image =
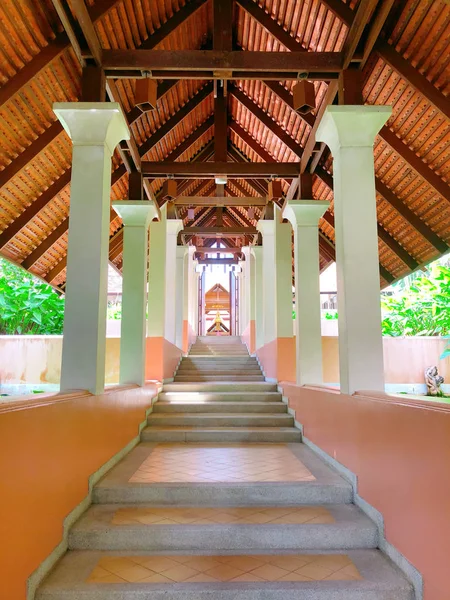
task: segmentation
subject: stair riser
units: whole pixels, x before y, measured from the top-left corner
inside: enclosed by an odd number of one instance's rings
[[[193,414],[198,413],[230,413],[234,414],[245,413],[274,413],[283,414],[287,412],[287,406],[281,402],[277,403],[267,402],[257,403],[241,402],[243,403],[223,402],[214,403],[210,402],[206,402],[198,404],[182,403],[173,404],[169,403],[163,403],[159,401],[153,406],[153,413],[160,414],[167,414],[184,412]]]
[[[268,382],[250,383],[234,383],[226,382],[217,384],[204,382],[199,384],[191,383],[173,383],[165,384],[163,390],[165,392],[189,392],[193,393],[212,392],[232,392],[237,394],[241,392],[278,392],[277,385]]]
[[[265,381],[264,376],[260,375],[231,375],[210,375],[212,376],[195,375],[191,376],[177,375],[174,377],[175,382],[191,382],[199,381],[197,382],[218,381],[228,381],[230,382],[235,381],[239,382],[254,381]]]
[[[197,552],[202,551],[232,551],[238,554],[262,551],[294,550],[300,553],[315,551],[345,550],[361,548],[376,548],[379,542],[376,527],[341,527],[334,525],[323,525],[319,527],[312,525],[249,525],[165,526],[129,527],[124,526],[96,531],[71,531],[69,539],[69,548],[77,550],[113,550],[170,552],[177,551]]]
[[[275,414],[264,416],[257,415],[253,416],[244,416],[235,415],[217,416],[213,415],[209,416],[199,416],[194,414],[190,416],[175,416],[167,415],[154,417],[150,416],[147,423],[150,427],[154,425],[161,427],[183,426],[192,427],[253,427],[294,427],[294,419],[288,415],[277,415]]]
[[[264,431],[253,431],[249,432],[245,430],[223,431],[217,430],[212,432],[204,431],[158,431],[147,428],[141,434],[141,439],[143,442],[164,443],[180,442],[237,443],[243,442],[260,443],[289,443],[301,441],[301,435],[299,431],[294,429],[291,431],[276,431],[272,432]]]
[[[252,371],[261,371],[259,364],[247,364],[239,362],[224,362],[216,360],[216,361],[210,363],[204,364],[183,363],[179,366],[179,370],[198,371],[214,370],[215,371],[235,369],[235,370]]]
[[[153,505],[226,507],[243,506],[277,506],[310,505],[352,503],[352,492],[349,486],[339,486],[331,484],[305,483],[284,483],[222,484],[218,483],[210,484],[174,484],[128,485],[121,487],[96,487],[93,491],[93,502],[99,504],[139,504],[144,503]]]
[[[158,397],[160,401],[173,401],[175,400],[181,402],[198,401],[202,403],[215,402],[241,402],[245,403],[251,401],[268,403],[281,402],[281,394],[274,392],[263,394],[259,394],[255,392],[250,392],[246,394],[238,393],[230,393],[230,392],[222,394],[218,392],[187,393],[177,393],[175,397],[172,392],[161,392]]]
[[[211,377],[224,376],[235,377],[233,376],[248,377],[255,377],[253,376],[263,377],[262,373],[260,369],[239,369],[232,368],[228,369],[179,369],[176,374],[176,376],[185,376],[196,377],[200,376],[202,377],[206,376]]]

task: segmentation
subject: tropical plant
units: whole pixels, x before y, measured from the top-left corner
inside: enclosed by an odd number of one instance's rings
[[[450,334],[450,269],[444,266],[436,265],[431,268],[429,274],[418,277],[410,287],[390,296],[382,295],[382,308],[383,316],[382,320],[383,334],[389,336],[445,336]]]
[[[22,269],[3,259],[0,259],[0,334],[29,334],[39,335],[62,334],[64,317],[64,298],[60,297],[51,287]]]

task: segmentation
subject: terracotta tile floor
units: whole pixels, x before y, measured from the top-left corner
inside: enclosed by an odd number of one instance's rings
[[[113,525],[166,525],[189,524],[195,525],[206,524],[224,524],[228,523],[239,524],[318,524],[335,523],[334,518],[325,507],[294,507],[268,508],[260,507],[226,508],[127,508],[116,510],[112,520]]]
[[[252,556],[142,556],[122,557],[106,556],[99,561],[87,580],[91,583],[170,583],[209,582],[302,581],[335,580],[357,580],[362,578],[348,555],[288,555],[270,556],[254,555]]]
[[[314,481],[315,477],[311,473],[285,444],[179,444],[158,444],[129,480],[131,482],[150,483],[193,482],[197,483],[206,482],[228,483],[233,482],[285,482]]]

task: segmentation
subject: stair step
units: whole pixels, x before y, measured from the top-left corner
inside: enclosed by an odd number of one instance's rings
[[[199,402],[203,403],[212,402],[262,402],[267,403],[280,402],[283,396],[278,392],[232,392],[228,391],[206,392],[161,391],[158,397],[161,401]]]
[[[215,428],[211,427],[204,427],[200,428],[184,426],[165,427],[151,426],[144,429],[141,434],[142,441],[149,442],[165,442],[223,442],[232,443],[243,442],[284,443],[297,442],[301,442],[301,434],[299,430],[293,427],[220,427]]]
[[[176,375],[177,377],[181,376],[198,377],[206,377],[204,376],[213,377],[224,376],[233,377],[237,376],[242,377],[255,377],[253,376],[263,377],[262,373],[260,369],[238,369],[234,368],[226,369],[204,369],[200,368],[196,369],[193,368],[178,369]]]
[[[231,392],[235,393],[254,392],[260,393],[263,392],[278,392],[277,384],[263,381],[261,382],[240,382],[236,383],[230,382],[219,382],[211,383],[205,382],[191,383],[173,382],[175,383],[164,384],[163,392],[189,392],[193,393],[212,392]]]
[[[257,402],[259,401],[251,402],[215,401],[203,401],[199,402],[197,398],[190,401],[162,401],[160,398],[157,403],[153,406],[153,414],[170,414],[182,412],[189,413],[287,413],[287,406],[282,402]]]
[[[236,375],[232,374],[226,375],[200,375],[198,374],[189,376],[176,374],[175,381],[183,382],[198,381],[200,382],[205,381],[228,381],[232,382],[235,381],[239,382],[254,381],[265,381],[263,374],[257,375]]]
[[[75,525],[69,533],[69,548],[79,550],[119,550],[172,552],[177,551],[231,551],[248,553],[259,551],[295,550],[299,552],[367,548],[375,548],[378,544],[378,532],[375,524],[353,505],[339,505],[304,507],[265,507],[207,508],[137,506],[111,505],[93,505]]]
[[[364,549],[328,555],[326,559],[315,554],[239,555],[212,556],[189,554],[172,554],[165,557],[142,551],[139,555],[128,552],[69,551],[37,592],[37,600],[229,600],[387,600],[413,600],[413,591],[411,585],[390,562],[378,550]],[[299,574],[303,571],[311,576],[307,581],[293,581],[300,578],[291,568],[299,565]],[[331,573],[328,580],[311,580],[320,576],[324,569]],[[93,571],[97,568],[98,577],[104,575],[107,567],[107,579],[96,579]],[[314,564],[324,565],[315,576]],[[187,582],[189,578],[195,576],[197,583]],[[350,571],[348,576],[344,574],[341,565]],[[232,581],[233,576],[240,576],[241,580]],[[283,576],[285,580],[273,581],[277,577]],[[351,576],[359,578],[343,580]],[[156,580],[164,583],[150,583]],[[144,581],[150,577],[150,582]]]
[[[181,412],[170,414],[153,413],[148,417],[148,425],[151,427],[178,427],[211,428],[226,427],[239,428],[243,427],[247,428],[268,427],[294,427],[294,420],[292,416],[288,414],[260,414],[244,413],[238,414],[216,413],[211,414],[207,413],[189,413]]]

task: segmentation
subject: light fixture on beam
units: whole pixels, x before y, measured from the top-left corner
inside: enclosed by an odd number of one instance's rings
[[[146,76],[142,79],[136,79],[135,96],[135,105],[143,112],[148,112],[156,109],[157,101],[157,81],[149,77],[149,73],[145,72]]]
[[[296,112],[303,115],[307,114],[315,108],[315,93],[314,84],[304,79],[303,79],[293,86],[293,107]]]
[[[216,174],[215,179],[216,186],[217,185],[226,185],[227,183],[227,176],[217,176]]]
[[[165,180],[163,185],[162,196],[165,201],[174,201],[177,196],[177,182],[173,179],[168,179],[166,180]]]
[[[187,215],[189,220],[193,220],[195,217],[195,209],[191,207],[189,209],[188,207]]]

